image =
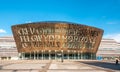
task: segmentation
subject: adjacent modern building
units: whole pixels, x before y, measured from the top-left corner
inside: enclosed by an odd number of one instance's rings
[[[96,59],[96,54],[103,34],[103,30],[98,28],[85,25],[73,23],[65,22],[35,22],[37,23],[32,23],[16,25],[12,26],[13,35],[15,40],[16,46],[19,54],[19,58],[22,59],[43,59],[41,60],[48,59],[60,59],[58,58],[67,59]]]
[[[98,59],[101,58],[99,59],[108,60],[112,60],[116,58],[119,58],[120,60],[120,43],[119,43],[112,39],[102,39],[102,40],[99,47],[97,54]]]
[[[0,60],[4,60],[4,59],[6,60],[11,59],[15,59],[13,60],[18,59],[18,54],[15,42],[13,37],[9,36],[5,37],[0,37]]]

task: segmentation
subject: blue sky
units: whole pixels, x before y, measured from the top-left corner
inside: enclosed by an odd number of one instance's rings
[[[100,28],[104,30],[104,33],[103,38],[113,38],[117,40],[118,41],[120,41],[120,0],[0,0],[0,36],[10,36],[12,35],[11,26],[16,24],[20,24],[29,22],[52,21],[65,21],[77,23],[83,24]]]

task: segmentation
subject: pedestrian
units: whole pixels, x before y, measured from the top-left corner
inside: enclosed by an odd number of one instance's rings
[[[116,65],[118,65],[118,59],[116,59]]]

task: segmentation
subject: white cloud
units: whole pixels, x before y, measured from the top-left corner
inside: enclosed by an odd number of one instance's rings
[[[32,21],[25,21],[25,23],[32,23]]]
[[[5,33],[7,32],[3,29],[0,29],[0,33]]]
[[[118,34],[108,34],[103,36],[103,38],[108,38],[116,40],[118,42],[120,42],[120,33],[116,33]]]
[[[117,22],[107,22],[107,24],[117,24]]]

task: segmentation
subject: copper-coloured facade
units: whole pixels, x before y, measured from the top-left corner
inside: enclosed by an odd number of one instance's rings
[[[43,56],[41,55],[48,57],[48,59],[52,57],[55,59],[59,53],[63,52],[63,56],[67,57],[68,60],[68,57],[72,57],[73,56],[77,57],[77,59],[81,59],[83,57],[84,59],[91,59],[95,58],[93,57],[96,53],[101,40],[103,34],[103,30],[102,30],[98,28],[88,26],[80,24],[64,22],[35,22],[37,23],[32,23],[17,25],[12,26],[12,29],[14,37],[18,51],[22,55],[24,55],[24,57],[31,58],[29,59],[36,57],[35,59],[41,59],[39,58]],[[85,55],[85,58],[84,57]]]

